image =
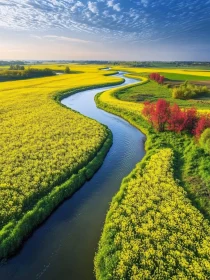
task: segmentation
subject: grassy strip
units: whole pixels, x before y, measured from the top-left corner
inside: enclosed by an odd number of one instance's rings
[[[207,220],[205,220],[201,214],[191,203],[182,187],[180,187],[173,177],[174,159],[172,149],[161,149],[154,154],[145,164],[139,163],[131,174],[123,180],[120,190],[114,198],[107,216],[97,255],[95,259],[95,264],[96,278],[99,280],[130,279],[134,280],[141,279],[208,279],[210,274],[210,254],[209,250],[210,234],[210,226]]]
[[[0,232],[0,259],[5,258],[12,255],[20,246],[22,242],[31,232],[35,228],[41,224],[64,200],[68,198],[83,185],[86,181],[91,179],[95,172],[99,169],[102,164],[104,159],[110,148],[112,144],[112,135],[111,131],[107,127],[108,132],[108,136],[105,142],[102,147],[93,160],[84,167],[80,169],[78,173],[73,175],[64,183],[59,186],[55,187],[50,193],[41,199],[39,201],[33,209],[29,211],[17,222],[13,221],[6,225]]]
[[[152,81],[147,81],[139,85],[140,84],[138,84],[134,86],[127,89],[122,88],[121,90],[116,93],[116,97],[121,100],[125,101],[134,102],[139,102],[141,103],[146,101],[150,101],[155,102],[159,99],[161,98],[165,99],[171,103],[172,104],[176,103],[184,108],[188,108],[195,107],[199,110],[209,110],[209,108],[210,94],[206,93],[207,94],[201,94],[196,98],[192,98],[188,100],[174,99],[172,96],[172,90],[170,89],[166,86],[158,85],[156,82]],[[137,79],[140,78],[138,75],[134,76],[130,76],[133,77]]]
[[[182,81],[209,81],[210,79],[210,77],[204,76],[200,76],[188,74],[186,71],[186,74],[167,73],[160,71],[161,75],[162,75],[166,78],[171,80]]]
[[[192,70],[188,69],[189,70],[185,69],[165,68],[152,68],[144,67],[140,68],[136,67],[127,67],[122,65],[120,66],[113,66],[112,69],[113,70],[125,71],[131,73],[143,74],[148,76],[150,72],[151,73],[159,73],[167,75],[171,75],[172,80],[173,79],[177,78],[185,80],[185,79],[189,80],[193,79],[194,80],[208,80],[210,79],[210,75],[209,71],[204,71],[197,69]],[[193,76],[192,78],[190,77]]]

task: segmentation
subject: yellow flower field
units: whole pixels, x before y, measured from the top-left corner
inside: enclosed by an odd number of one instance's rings
[[[210,253],[209,249],[210,237],[210,226],[208,222],[203,216],[191,203],[182,187],[179,186],[173,177],[173,153],[171,149],[162,149],[152,156],[142,171],[141,164],[124,180],[118,193],[114,198],[107,216],[97,255],[95,261],[96,278],[99,280],[129,279],[133,280],[142,279],[208,279],[210,274]]]
[[[52,77],[10,82],[5,82],[0,84],[0,101],[1,99],[0,112],[1,123],[0,132],[1,136],[0,141],[0,166],[1,170],[0,177],[0,198],[1,202],[0,209],[0,244],[2,234],[4,234],[7,223],[14,224],[23,217],[24,213],[33,208],[39,200],[50,192],[55,186],[59,185],[76,173],[94,158],[103,145],[107,138],[109,133],[108,129],[95,121],[87,118],[58,104],[54,99],[60,92],[73,91],[95,85],[103,85],[119,83],[122,79],[104,76],[107,72],[98,70],[99,67],[78,67],[85,72],[81,74],[61,75]]]

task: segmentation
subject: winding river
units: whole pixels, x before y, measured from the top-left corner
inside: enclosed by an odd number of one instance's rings
[[[115,88],[120,86],[108,87],[84,91],[69,97],[62,100],[63,104],[75,110],[108,126],[112,131],[114,140],[113,145],[108,154],[102,166],[92,179],[87,183],[69,199],[64,202],[47,220],[42,226],[38,228],[26,242],[18,254],[0,267],[0,280],[33,280],[37,279],[52,280],[90,280],[94,279],[93,268],[93,261],[103,226],[105,216],[112,198],[119,189],[122,179],[131,172],[131,171],[144,155],[144,135],[127,122],[120,118],[97,108],[94,101],[94,96],[98,93],[111,88]],[[136,83],[137,80],[126,78],[123,85]],[[113,76],[123,77],[123,72]]]

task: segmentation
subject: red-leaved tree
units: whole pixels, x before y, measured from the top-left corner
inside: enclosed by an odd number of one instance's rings
[[[145,105],[143,110],[142,112],[153,125],[157,130],[161,132],[165,130],[165,127],[168,120],[170,116],[170,103],[163,99],[159,99],[156,103],[145,102],[144,105]]]
[[[184,130],[188,131],[189,133],[193,134],[193,132],[197,125],[198,119],[197,112],[196,108],[189,108],[191,109],[187,109],[184,111],[185,115]]]
[[[174,104],[171,108],[171,114],[169,119],[168,120],[168,130],[177,132],[178,133],[179,133],[184,130],[184,122],[185,124],[184,112],[181,111],[180,107],[176,104]]]
[[[161,132],[167,129],[168,130],[178,133],[185,131],[195,135],[197,139],[202,133],[206,128],[210,128],[210,114],[203,116],[199,116],[197,110],[193,108],[183,110],[176,104],[170,106],[170,103],[163,99],[159,99],[156,103],[146,102],[144,103],[144,107],[142,111],[143,114],[154,127],[157,131]]]
[[[169,108],[171,112],[170,117],[168,120],[168,130],[170,130],[179,133],[182,131],[188,131],[189,133],[193,133],[194,128],[195,129],[197,121],[197,110],[193,108],[182,110],[181,109],[177,104],[175,104]]]
[[[150,79],[155,81],[160,84],[163,84],[165,78],[163,77],[165,76],[162,76],[158,73],[151,73],[149,76]]]
[[[194,134],[196,138],[200,138],[201,135],[206,128],[210,128],[210,114],[206,114],[208,115],[202,116],[198,119],[197,125],[195,127],[193,131],[193,135]]]

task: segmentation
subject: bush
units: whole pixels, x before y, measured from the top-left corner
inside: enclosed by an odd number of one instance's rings
[[[176,104],[170,107],[170,103],[163,99],[159,99],[156,103],[146,102],[144,103],[144,107],[142,113],[153,126],[157,131],[162,132],[166,130],[173,131],[179,133],[182,131],[186,131],[191,134],[196,136],[198,139],[202,133],[206,128],[210,128],[210,114],[199,116],[197,110],[193,108],[183,110]]]
[[[175,87],[172,92],[172,97],[175,99],[181,99],[185,100],[198,96],[200,94],[205,94],[210,92],[206,86],[199,86],[193,85],[187,82],[185,82],[185,83],[179,86],[180,87]]]
[[[163,84],[164,80],[164,76],[162,76],[158,73],[151,73],[149,76],[150,79],[155,81],[160,84]]]
[[[184,100],[192,98],[196,95],[195,92],[191,91],[188,89],[178,88],[174,88],[172,92],[172,97],[175,99],[184,99]]]
[[[17,65],[10,65],[9,71],[10,70],[25,70],[25,67],[21,65],[15,64]]]
[[[205,115],[204,117],[204,115],[200,117],[194,130],[194,135],[197,137],[195,138],[199,138],[205,129],[210,128],[210,114]]]
[[[157,130],[161,132],[165,130],[165,127],[170,116],[170,103],[164,100],[164,99],[160,99],[156,102],[158,103],[154,103],[146,102],[143,110],[143,114],[149,118],[149,120]]]
[[[70,68],[67,66],[64,71],[64,73],[69,74],[70,74]]]
[[[205,130],[201,135],[200,141],[199,141],[201,146],[206,152],[210,154],[210,128],[209,128]]]

